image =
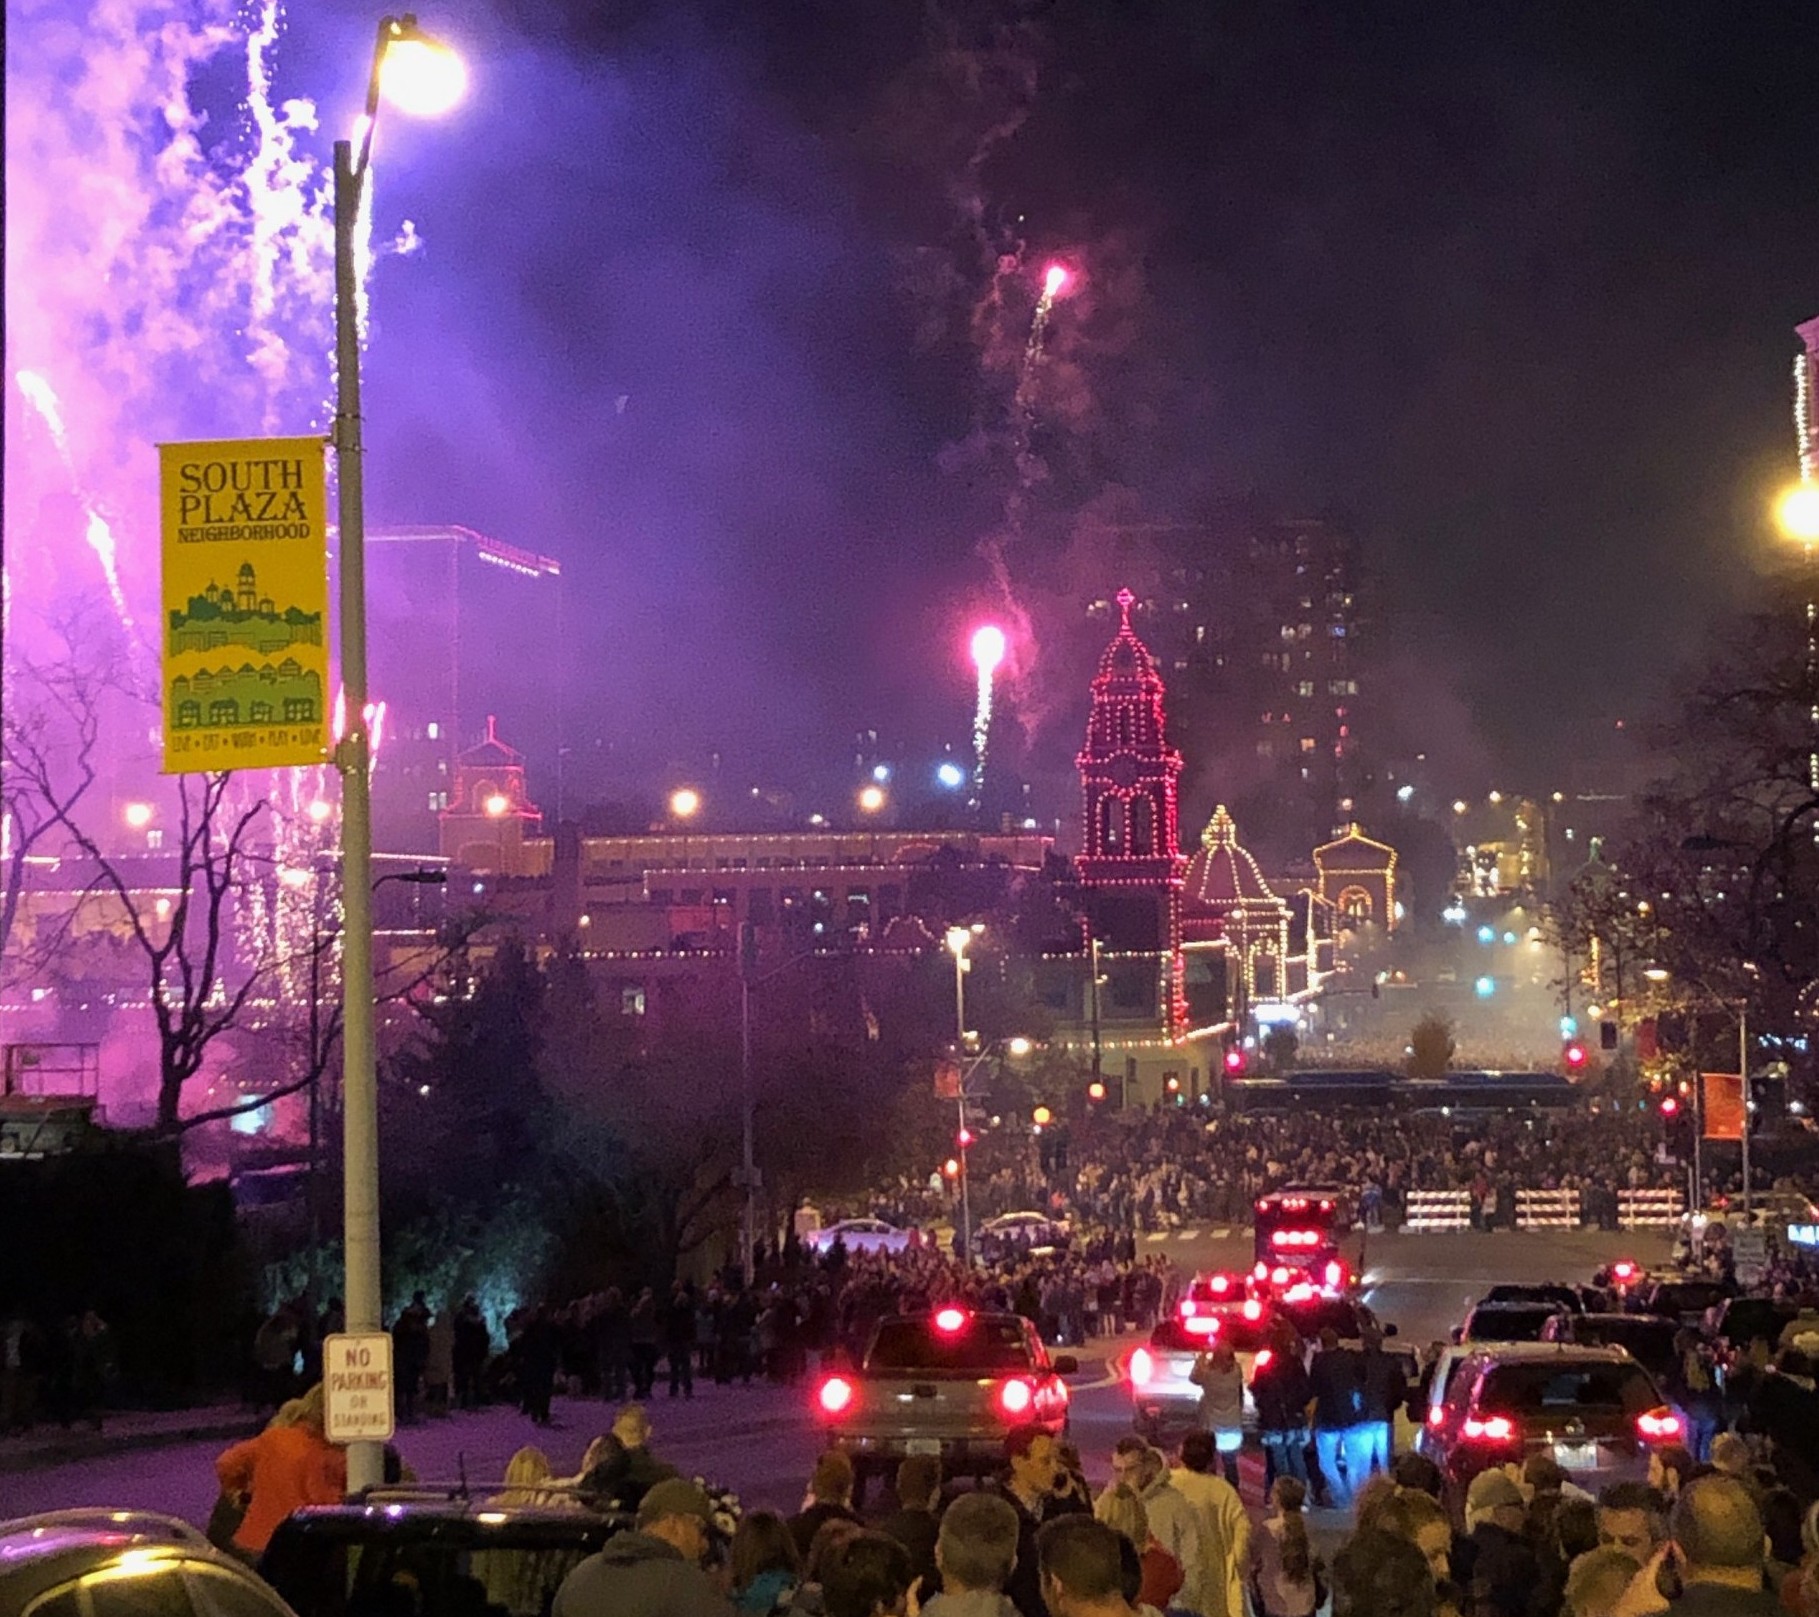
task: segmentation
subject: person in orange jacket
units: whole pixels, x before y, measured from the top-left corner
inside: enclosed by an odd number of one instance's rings
[[[261,1556],[278,1524],[303,1506],[341,1503],[346,1493],[346,1452],[328,1443],[324,1435],[322,1386],[318,1383],[286,1407],[260,1435],[230,1447],[215,1462],[222,1494],[247,1500],[244,1516],[233,1535],[233,1548],[252,1561]]]

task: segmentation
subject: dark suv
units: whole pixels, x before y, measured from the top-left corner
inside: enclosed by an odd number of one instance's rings
[[[501,1506],[461,1497],[382,1489],[358,1504],[300,1509],[278,1526],[261,1560],[259,1570],[301,1617],[385,1617],[402,1610],[460,1617],[502,1612],[512,1617],[543,1617],[568,1571],[629,1525],[629,1519],[562,1504]]]
[[[1486,1346],[1468,1355],[1453,1371],[1444,1402],[1430,1409],[1421,1449],[1441,1466],[1456,1514],[1461,1511],[1469,1484],[1478,1472],[1539,1453],[1548,1454],[1576,1484],[1594,1494],[1610,1482],[1646,1480],[1651,1449],[1659,1445],[1684,1441],[1684,1425],[1646,1369],[1619,1347],[1513,1343]]]

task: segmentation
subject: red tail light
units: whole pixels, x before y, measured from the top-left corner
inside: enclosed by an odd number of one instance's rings
[[[1129,1373],[1132,1384],[1136,1386],[1145,1386],[1152,1380],[1154,1372],[1154,1361],[1152,1356],[1146,1349],[1139,1347],[1133,1352],[1129,1361]]]
[[[847,1409],[854,1397],[854,1388],[850,1382],[840,1376],[832,1376],[823,1383],[818,1394],[818,1401],[823,1413],[830,1415],[838,1415]]]
[[[1027,1380],[1011,1379],[1003,1383],[998,1392],[999,1407],[1006,1416],[1016,1418],[1028,1413],[1034,1401],[1034,1389]]]
[[[1285,1266],[1278,1266],[1271,1271],[1269,1278],[1274,1285],[1285,1285],[1289,1280],[1290,1272]]]
[[[1262,1348],[1256,1353],[1253,1360],[1253,1373],[1267,1367],[1273,1361],[1273,1351],[1268,1348]]]
[[[1269,1266],[1264,1262],[1260,1260],[1255,1264],[1253,1272],[1256,1279],[1263,1280],[1267,1278],[1269,1274]]]
[[[1213,1316],[1199,1316],[1184,1320],[1185,1329],[1191,1334],[1209,1336],[1217,1334],[1219,1327],[1219,1320]]]
[[[1657,1442],[1676,1442],[1683,1436],[1683,1425],[1678,1415],[1664,1405],[1639,1415],[1637,1422],[1639,1435],[1646,1441]]]
[[[1467,1439],[1494,1442],[1510,1441],[1515,1435],[1514,1425],[1507,1417],[1491,1416],[1483,1419],[1468,1417],[1463,1424],[1463,1434]]]
[[[1325,1271],[1328,1288],[1338,1289],[1342,1287],[1344,1280],[1345,1272],[1343,1264],[1335,1260],[1328,1263]]]
[[[946,1307],[937,1312],[934,1317],[935,1327],[943,1333],[955,1333],[963,1329],[967,1322],[968,1316],[963,1310],[955,1307]]]
[[[1443,1406],[1431,1406],[1426,1417],[1426,1424],[1431,1428],[1439,1428],[1445,1423],[1445,1412]]]
[[[1192,1299],[1183,1299],[1179,1306],[1180,1316],[1184,1319],[1193,1319],[1197,1312],[1197,1303]]]
[[[1228,1276],[1222,1274],[1212,1277],[1210,1282],[1211,1288],[1215,1293],[1224,1293],[1229,1289],[1230,1281]]]
[[[1262,1304],[1255,1299],[1247,1299],[1242,1306],[1243,1317],[1249,1322],[1254,1322],[1262,1318]]]

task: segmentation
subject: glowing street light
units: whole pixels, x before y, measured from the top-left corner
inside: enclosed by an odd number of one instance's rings
[[[463,99],[467,86],[466,66],[456,52],[419,31],[413,14],[389,20],[381,32],[385,41],[380,59],[379,79],[381,96],[405,115],[434,118],[448,113]]]
[[[1030,1054],[1034,1047],[1033,1041],[1026,1037],[1017,1036],[1009,1039],[1006,1043],[1006,1050],[1012,1057],[1021,1058]]]
[[[697,815],[702,805],[702,800],[698,791],[690,787],[681,787],[672,792],[669,799],[669,811],[673,817],[682,820],[690,819]]]
[[[306,812],[309,819],[314,823],[319,825],[325,823],[331,816],[333,811],[332,806],[328,801],[318,798],[311,801],[307,806]]]
[[[123,815],[126,825],[133,830],[143,830],[147,828],[155,816],[155,810],[151,804],[143,802],[131,802],[124,806]]]
[[[357,138],[333,143],[333,187],[336,396],[332,441],[337,459],[341,667],[348,724],[332,756],[343,783],[340,849],[343,878],[343,1071],[345,1318],[349,1333],[377,1333],[382,1327],[374,964],[373,960],[371,766],[373,739],[367,662],[359,257],[357,239],[381,96],[413,114],[446,111],[458,98],[465,78],[445,48],[423,33],[409,13],[380,20]],[[347,1488],[354,1494],[383,1482],[383,1444],[363,1439],[347,1448]]]
[[[857,797],[858,806],[861,811],[869,815],[878,813],[884,809],[888,801],[886,793],[880,785],[870,784],[860,790]]]
[[[944,790],[957,791],[965,784],[967,777],[963,768],[951,760],[947,760],[939,764],[936,771],[936,781]]]
[[[1788,486],[1777,498],[1774,508],[1776,526],[1784,537],[1807,546],[1819,543],[1819,484],[1804,481]]]
[[[505,816],[510,810],[511,805],[508,797],[502,793],[495,792],[485,799],[483,806],[486,816],[497,819]]]

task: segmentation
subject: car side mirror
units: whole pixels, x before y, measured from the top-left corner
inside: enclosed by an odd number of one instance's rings
[[[1052,1359],[1052,1368],[1055,1373],[1062,1376],[1077,1374],[1079,1370],[1079,1361],[1075,1355],[1059,1355]]]

